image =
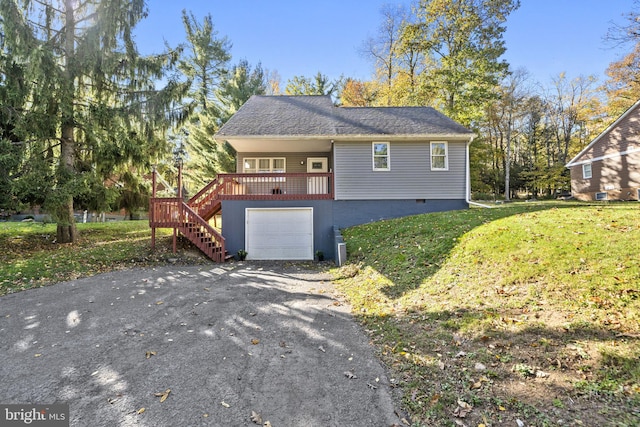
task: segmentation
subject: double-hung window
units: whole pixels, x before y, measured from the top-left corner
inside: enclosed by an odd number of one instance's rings
[[[390,171],[390,146],[389,142],[372,142],[373,171]]]
[[[447,142],[431,142],[430,146],[431,162],[431,170],[444,170],[444,171],[448,170],[448,146]]]
[[[592,164],[590,163],[586,163],[582,165],[583,178],[585,179],[589,179],[592,178]]]

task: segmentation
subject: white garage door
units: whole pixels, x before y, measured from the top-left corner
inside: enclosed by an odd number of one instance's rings
[[[247,208],[245,215],[245,246],[248,253],[247,259],[260,260],[313,260],[313,208]]]

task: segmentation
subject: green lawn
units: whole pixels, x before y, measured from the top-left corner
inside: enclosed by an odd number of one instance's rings
[[[147,221],[119,221],[121,222],[77,224],[80,235],[79,241],[72,245],[54,243],[56,224],[0,222],[0,295],[21,290],[92,275],[111,270],[131,267],[164,264],[168,259],[175,258],[181,262],[200,262],[203,258],[190,252],[180,251],[176,254],[171,253],[172,247],[171,230],[163,229],[157,231],[157,251],[151,251],[151,232]]]
[[[368,224],[344,230],[350,264],[336,270],[339,285],[351,303],[404,394],[404,402],[416,426],[482,425],[516,425],[518,418],[528,426],[559,425],[640,425],[640,204],[629,202],[591,205],[575,203],[520,203],[485,209],[430,214]]]

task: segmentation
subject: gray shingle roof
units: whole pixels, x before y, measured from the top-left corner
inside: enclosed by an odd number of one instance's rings
[[[216,135],[217,138],[260,136],[287,137],[303,136],[334,137],[342,136],[395,135],[408,136],[431,135],[441,135],[472,136],[471,131],[430,107],[335,107],[329,96],[252,96],[221,128]]]

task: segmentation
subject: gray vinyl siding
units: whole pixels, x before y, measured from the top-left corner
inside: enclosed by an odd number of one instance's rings
[[[307,173],[307,158],[312,157],[323,157],[329,159],[328,164],[331,169],[331,153],[328,152],[320,153],[315,152],[311,153],[290,153],[292,152],[268,153],[261,152],[259,153],[237,153],[237,160],[236,173],[243,173],[243,164],[244,158],[286,158],[286,173]],[[304,165],[300,163],[304,161]]]
[[[431,171],[430,158],[430,141],[420,142],[407,142],[391,141],[389,149],[390,157],[390,171],[372,171],[372,149],[371,142],[334,142],[334,151],[335,195],[336,200],[418,199],[466,199],[466,142],[448,142],[448,171]],[[387,142],[381,139],[375,142]]]

